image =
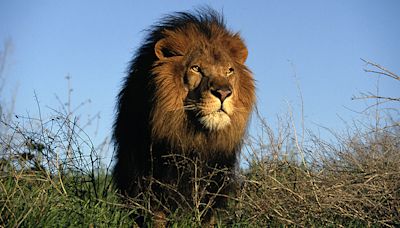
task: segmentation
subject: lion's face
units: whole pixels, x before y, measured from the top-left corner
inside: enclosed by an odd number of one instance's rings
[[[183,83],[184,87],[187,92],[187,96],[184,100],[184,109],[205,128],[211,130],[220,130],[227,126],[231,123],[231,117],[235,110],[235,95],[234,86],[236,73],[234,62],[226,51],[217,48],[201,47],[193,50],[188,54],[183,65],[185,72],[183,76]]]
[[[221,37],[221,39],[210,40],[204,37],[194,36],[193,37],[186,35],[191,32],[189,27],[185,34],[178,32],[172,31],[166,32],[166,37],[158,41],[155,46],[155,51],[156,55],[159,59],[154,66],[155,79],[159,92],[158,98],[165,96],[165,100],[159,102],[165,112],[180,110],[184,111],[188,120],[193,122],[195,126],[199,126],[210,131],[218,131],[226,128],[235,121],[233,117],[244,103],[239,101],[244,98],[240,94],[245,88],[241,90],[237,89],[244,84],[250,84],[249,90],[253,90],[253,81],[245,66],[243,65],[247,57],[247,50],[240,38],[235,36]],[[245,109],[246,114],[241,113],[240,115],[246,115],[250,112],[250,108],[241,108]],[[242,83],[245,79],[250,82]],[[249,91],[248,94],[253,94],[253,91]]]

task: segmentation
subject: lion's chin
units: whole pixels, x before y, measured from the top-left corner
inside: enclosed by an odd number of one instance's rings
[[[199,120],[202,125],[206,128],[213,131],[214,130],[220,130],[224,128],[230,124],[231,120],[229,116],[223,111],[217,111],[201,117],[200,116]]]

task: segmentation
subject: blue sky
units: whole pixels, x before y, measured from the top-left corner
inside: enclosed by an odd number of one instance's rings
[[[258,107],[261,113],[272,126],[276,126],[277,116],[286,113],[290,103],[297,118],[301,109],[297,82],[303,95],[306,124],[312,128],[321,125],[338,130],[344,125],[342,119],[350,121],[358,115],[348,109],[360,111],[367,107],[364,101],[352,101],[351,97],[361,92],[376,91],[377,78],[362,71],[365,65],[360,58],[376,62],[400,74],[400,1],[357,0],[317,1],[157,1],[107,1],[103,0],[89,1],[72,0],[68,1],[43,1],[1,0],[0,5],[0,42],[11,39],[13,48],[4,73],[7,77],[7,94],[10,95],[13,88],[18,87],[18,92],[15,113],[22,115],[37,113],[37,105],[33,95],[36,91],[44,115],[51,112],[50,108],[60,107],[55,95],[66,101],[67,87],[65,76],[70,74],[74,106],[88,99],[93,101],[78,111],[84,116],[101,112],[99,139],[110,135],[114,111],[115,100],[128,63],[146,33],[143,31],[164,15],[172,12],[190,10],[197,6],[207,5],[224,13],[228,27],[235,31],[240,31],[248,46],[249,56],[247,63],[253,72],[257,81]],[[399,83],[383,78],[379,82],[381,95],[400,97]]]

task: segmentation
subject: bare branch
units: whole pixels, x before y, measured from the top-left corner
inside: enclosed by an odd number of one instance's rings
[[[396,74],[392,72],[378,64],[371,62],[361,58],[361,60],[365,62],[367,66],[370,65],[383,71],[377,71],[366,69],[364,69],[365,72],[374,73],[375,73],[387,76],[397,80],[400,80],[400,77]]]
[[[398,101],[399,103],[400,99],[400,98],[395,98],[382,96],[370,95],[370,96],[354,97],[353,96],[352,100],[365,99],[382,99],[390,101]]]

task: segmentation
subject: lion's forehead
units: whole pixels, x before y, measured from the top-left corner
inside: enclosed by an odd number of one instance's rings
[[[212,61],[216,63],[228,62],[232,60],[227,49],[223,45],[223,44],[219,42],[214,42],[216,43],[202,44],[194,45],[194,46],[190,54],[191,54],[193,58],[206,59],[210,61]]]

